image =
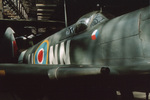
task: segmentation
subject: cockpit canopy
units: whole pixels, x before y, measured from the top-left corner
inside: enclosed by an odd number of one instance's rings
[[[79,33],[89,28],[94,26],[99,23],[101,23],[107,20],[108,20],[104,15],[97,11],[96,11],[89,13],[81,17],[76,23],[75,33]]]

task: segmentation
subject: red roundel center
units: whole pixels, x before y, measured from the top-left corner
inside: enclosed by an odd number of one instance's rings
[[[41,63],[42,63],[43,59],[44,52],[43,49],[41,49],[38,54],[38,62]]]

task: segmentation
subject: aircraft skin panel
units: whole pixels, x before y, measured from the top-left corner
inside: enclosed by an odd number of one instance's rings
[[[105,37],[103,37],[103,41],[106,42],[111,42],[111,41],[127,37],[139,34],[138,29],[138,22],[140,14],[140,11],[137,11],[127,14],[121,16],[113,19],[106,23],[103,28],[102,33],[103,34],[105,34]]]
[[[30,58],[34,58],[29,55],[34,55],[33,50],[35,53],[37,46],[38,48],[38,44],[39,46],[41,42],[39,43],[35,45],[33,46],[35,47],[32,47],[26,50],[26,51],[23,58],[23,63],[30,64],[31,64],[32,61],[33,63],[33,59]],[[20,54],[20,56],[21,56],[21,55]]]
[[[133,58],[143,57],[143,51],[141,47],[142,47],[142,44],[140,40],[138,35],[134,36],[126,38],[125,38],[118,40],[113,41],[108,43],[102,44],[103,50],[103,59],[120,59],[118,58],[122,59]]]
[[[102,28],[97,27],[95,30],[99,30],[99,32],[98,39],[94,41],[89,41],[91,40],[87,37],[84,37],[82,38],[78,36],[79,40],[73,40],[72,43],[71,53],[73,57],[74,61],[72,59],[73,64],[76,63],[81,64],[79,63],[86,64],[106,65],[129,65],[129,62],[131,65],[131,60],[135,62],[132,65],[139,63],[139,59],[141,59],[141,63],[143,62],[142,58],[144,58],[144,52],[142,48],[142,42],[139,36],[139,27],[138,27],[140,19],[140,15],[143,10],[142,8],[142,10],[133,12],[129,14],[123,15],[120,17],[114,19],[105,23],[104,24]],[[148,23],[147,27],[150,27],[149,22],[146,21],[146,23]],[[149,31],[149,29],[145,29],[143,30]],[[89,30],[88,31],[89,33],[93,33]],[[146,32],[147,34],[150,32]],[[137,62],[136,60],[137,58]]]
[[[123,59],[131,59],[142,58],[143,56],[142,44],[140,38],[139,40],[139,35],[134,36],[117,40],[111,41],[113,42],[99,43],[99,37],[97,41],[90,39],[88,36],[84,35],[83,35],[77,38],[73,38],[73,40],[71,40],[71,45],[70,49],[71,61],[72,64],[88,64],[105,65],[121,65],[117,63],[119,62],[119,60],[123,61]],[[109,62],[109,60],[113,60],[116,61],[116,58],[118,61],[111,64],[112,63],[107,63],[105,62]],[[127,62],[123,62],[126,64],[127,64]]]
[[[141,49],[142,44],[140,40],[138,34],[137,36],[129,37],[131,38],[126,38],[114,41],[107,43],[105,43],[98,46],[101,46],[102,50],[101,49],[102,53],[100,55],[102,54],[101,58],[98,53],[98,51],[94,53],[96,54],[94,55],[98,55],[93,59],[97,60],[99,59],[99,61],[103,62],[103,65],[128,65],[130,61],[131,60],[134,59],[134,63],[136,63],[140,61],[135,62],[136,59],[143,58],[143,52],[142,47]],[[98,64],[98,62],[94,62]],[[129,60],[127,60],[128,58]]]
[[[144,8],[141,13],[141,21],[144,21],[150,19],[150,6],[149,6],[145,8]]]
[[[93,56],[90,55],[93,54],[92,49],[96,48],[94,47],[90,47],[92,43],[91,35],[82,34],[78,37],[75,37],[72,39],[70,48],[71,64],[91,64],[91,59],[92,61]]]
[[[146,8],[141,14],[140,26],[138,27],[140,27],[139,32],[140,30],[140,38],[142,42],[142,46],[145,59],[146,58],[150,58],[150,44],[149,46],[150,40],[150,34],[149,36],[150,32],[150,6]]]
[[[144,57],[148,58],[147,57],[149,58],[150,56],[150,44],[149,46],[150,42],[149,38],[150,39],[149,33],[150,35],[150,26],[149,28],[150,24],[150,18],[149,20],[143,21],[141,24],[141,29],[140,38],[142,42],[143,45]]]

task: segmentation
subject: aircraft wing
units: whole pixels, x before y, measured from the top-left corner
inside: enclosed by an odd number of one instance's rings
[[[4,78],[16,77],[20,78],[18,77],[23,78],[20,76],[23,76],[27,78],[29,78],[25,76],[29,76],[31,77],[33,76],[38,78],[40,75],[40,79],[42,77],[46,78],[50,81],[56,80],[60,80],[68,78],[78,77],[94,75],[100,75],[102,73],[102,69],[104,70],[105,67],[101,67],[95,66],[95,67],[88,65],[43,65],[33,64],[35,65],[31,64],[0,64],[0,76]],[[106,70],[108,71],[109,74],[109,70],[106,66]]]
[[[39,87],[41,84],[51,89],[53,87],[48,87],[52,85],[55,87],[55,90],[58,85],[60,89],[60,87],[64,87],[64,85],[68,87],[69,86],[73,89],[74,85],[78,87],[78,86],[86,88],[88,87],[88,88],[93,86],[97,88],[106,86],[118,87],[122,87],[123,84],[132,87],[130,86],[134,85],[134,89],[138,89],[140,84],[140,86],[144,87],[146,89],[149,82],[150,74],[150,69],[149,64],[145,65],[133,66],[105,66],[85,65],[45,65],[15,64],[0,64],[0,87],[6,87],[10,88],[11,87],[15,88],[19,86],[19,87],[24,88],[27,86],[29,88],[28,86],[30,85]],[[135,86],[137,84],[138,88]],[[144,84],[144,85],[141,85],[141,83]]]
[[[57,80],[65,78],[80,77],[80,76],[95,75],[114,75],[135,75],[150,74],[150,69],[149,64],[142,65],[138,65],[122,66],[108,66],[90,65],[48,65],[30,64],[0,64],[0,76],[3,77],[7,77],[15,75],[19,76],[24,75],[43,75],[48,77],[50,81],[51,80]]]

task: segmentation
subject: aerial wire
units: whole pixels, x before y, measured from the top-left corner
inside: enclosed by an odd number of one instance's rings
[[[66,0],[64,0],[64,11],[65,19],[65,23],[66,29],[68,25],[67,24],[67,15],[66,4]]]

